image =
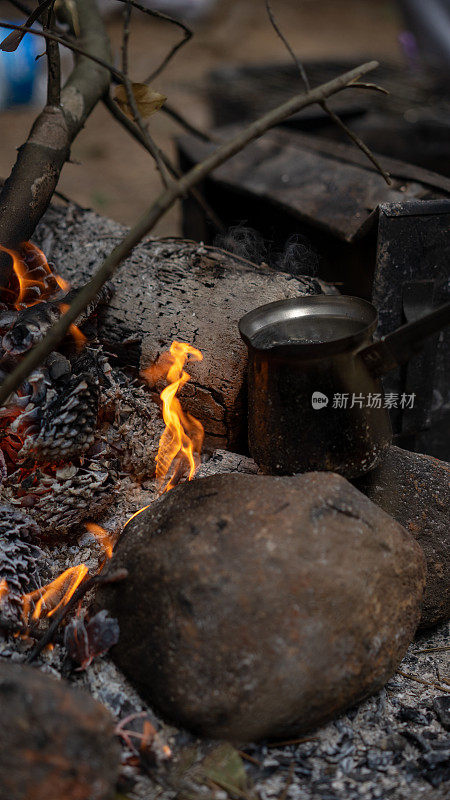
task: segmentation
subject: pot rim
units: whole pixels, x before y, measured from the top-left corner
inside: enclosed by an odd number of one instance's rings
[[[297,358],[319,358],[347,351],[357,350],[367,345],[367,339],[372,336],[378,322],[378,313],[375,307],[369,302],[360,298],[346,295],[308,295],[308,296],[285,299],[265,304],[254,309],[242,317],[238,324],[240,335],[250,350],[268,355]],[[308,316],[324,316],[328,313],[339,314],[340,311],[342,317],[360,322],[362,327],[355,333],[324,342],[310,343],[299,342],[261,347],[255,346],[253,340],[256,334],[269,325],[280,321]]]

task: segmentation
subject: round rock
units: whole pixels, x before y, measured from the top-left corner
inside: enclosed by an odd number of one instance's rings
[[[331,473],[313,473],[292,477],[221,475],[196,480],[178,487],[130,521],[114,553],[110,569],[125,568],[130,572],[127,581],[102,587],[97,601],[119,619],[121,638],[110,654],[146,700],[167,718],[204,735],[238,741],[303,734],[382,687],[395,670],[415,632],[420,613],[425,570],[422,550],[405,530],[343,478]]]
[[[426,628],[450,617],[450,560],[449,556],[450,540],[450,465],[431,456],[414,453],[392,446],[381,463],[370,473],[355,481],[355,485],[374,502],[406,528],[422,547],[426,558],[427,576],[420,626]]]
[[[109,800],[114,797],[114,789],[119,769],[119,749],[114,737],[114,723],[106,709],[82,691],[70,689],[64,681],[60,682],[33,668],[1,661],[0,669],[0,797],[10,800]]]

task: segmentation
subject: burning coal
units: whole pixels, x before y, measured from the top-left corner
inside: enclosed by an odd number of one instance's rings
[[[93,580],[103,580],[100,574],[112,554],[116,537],[94,522],[95,514],[111,502],[111,489],[118,478],[111,463],[120,460],[121,438],[108,440],[108,432],[116,413],[115,398],[129,396],[126,376],[117,371],[112,378],[112,369],[102,354],[91,315],[96,310],[93,304],[80,322],[84,330],[72,324],[69,336],[40,368],[33,373],[0,411],[0,493],[4,502],[5,534],[2,538],[0,525],[0,620],[13,620],[13,630],[27,637],[33,636],[43,621],[59,620],[66,607],[78,606],[77,614],[66,627],[66,649],[83,668],[117,640],[118,630],[114,620],[90,616],[82,608],[80,597]],[[43,337],[50,326],[68,309],[73,291],[65,281],[53,273],[42,251],[32,243],[24,243],[16,253],[0,246],[13,259],[13,273],[0,305],[0,375],[12,369],[20,358]],[[158,362],[141,374],[147,383],[153,384],[164,378],[168,384],[160,393],[165,428],[159,442],[154,477],[160,493],[168,491],[182,479],[192,479],[199,463],[204,434],[201,422],[183,409],[178,395],[191,377],[185,368],[188,361],[202,361],[202,352],[186,343],[175,341]],[[72,529],[83,522],[103,552],[93,573],[85,563],[72,565],[51,581],[36,566],[45,560],[45,554],[34,543],[39,536]],[[19,564],[26,564],[33,581],[20,574]],[[112,409],[107,418],[104,411],[109,402]],[[17,530],[30,530],[24,538]],[[101,301],[110,300],[107,291]],[[11,536],[15,542],[13,551],[10,546]],[[7,524],[15,519],[15,529]]]

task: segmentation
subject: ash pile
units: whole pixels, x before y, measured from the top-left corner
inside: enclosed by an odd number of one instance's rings
[[[258,303],[336,290],[320,280],[250,262],[220,249],[173,239],[141,243],[115,280],[40,368],[11,396],[0,417],[3,456],[0,519],[0,783],[9,800],[48,797],[49,786],[65,800],[176,798],[326,800],[394,797],[444,798],[449,777],[448,549],[448,467],[441,461],[392,447],[382,465],[357,486],[332,473],[310,473],[290,478],[263,475],[245,452],[246,419],[245,396],[246,351],[236,332],[238,319]],[[9,373],[71,301],[73,286],[84,281],[124,231],[118,224],[73,207],[50,210],[37,230],[37,244],[21,251],[16,272],[27,278],[14,284],[0,315],[3,373]],[[180,448],[168,456],[168,471],[162,466],[175,430],[165,384],[179,389]],[[41,251],[55,262],[58,280]],[[189,343],[180,355],[173,341]],[[184,456],[184,435],[191,441]]]

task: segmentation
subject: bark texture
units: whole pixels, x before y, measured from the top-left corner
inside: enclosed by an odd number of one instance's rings
[[[11,174],[4,184],[0,197],[0,243],[11,249],[17,248],[20,243],[30,239],[39,221],[49,204],[59,179],[60,173],[70,154],[71,143],[77,135],[97,102],[105,93],[109,84],[109,71],[84,56],[79,56],[75,67],[61,93],[61,103],[57,106],[47,105],[35,120],[27,140],[19,149],[18,156]],[[109,42],[96,3],[91,0],[77,0],[77,13],[80,29],[79,40],[86,52],[110,62],[111,58]],[[10,258],[2,254],[0,265],[3,269],[3,286],[9,273]],[[13,59],[17,56],[13,53],[7,56]]]
[[[103,343],[115,349],[124,363],[140,368],[149,367],[176,340],[189,343],[203,351],[203,361],[187,367],[192,378],[180,394],[184,408],[200,419],[204,425],[209,446],[240,445],[246,439],[246,378],[247,350],[239,335],[237,324],[240,317],[258,305],[276,300],[324,291],[323,285],[314,278],[294,276],[252,264],[216,249],[176,239],[149,240],[137,246],[113,282],[116,292],[99,320],[99,336]],[[88,279],[114,242],[123,236],[123,227],[94,213],[71,208],[50,210],[38,231],[38,242],[55,264],[56,271],[76,285]]]

